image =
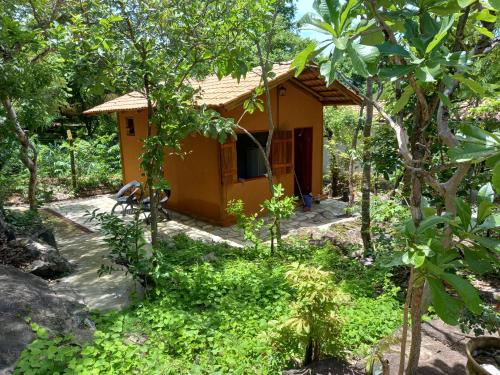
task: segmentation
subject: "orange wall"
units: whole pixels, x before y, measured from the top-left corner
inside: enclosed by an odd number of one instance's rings
[[[124,183],[127,183],[133,180],[144,182],[145,178],[142,174],[140,167],[140,156],[142,153],[142,139],[146,138],[147,134],[147,113],[146,109],[141,111],[130,111],[118,113],[119,132],[121,156],[122,156],[122,171]],[[126,122],[127,118],[134,118],[135,136],[130,136],[126,135]]]
[[[183,152],[182,156],[175,155],[167,150],[165,160],[165,177],[171,184],[172,194],[167,206],[177,211],[193,215],[216,223],[220,223],[221,213],[221,188],[219,162],[219,150],[217,141],[194,134],[185,139],[182,146]],[[119,125],[120,145],[122,156],[122,170],[124,183],[134,180],[145,182],[145,178],[142,174],[140,166],[142,150],[142,141],[147,135],[147,111],[130,111],[118,113]],[[135,126],[135,136],[126,136],[126,118],[133,118]]]
[[[271,90],[271,103],[273,119],[276,129],[285,130],[292,130],[296,128],[313,127],[312,191],[313,195],[321,194],[322,184],[323,140],[323,111],[322,104],[309,94],[290,82],[285,82],[282,86],[286,87],[286,94],[279,97],[277,88]],[[248,212],[257,212],[260,208],[260,203],[270,196],[267,178],[263,177],[224,186],[223,195],[224,201],[222,205],[226,206],[229,201],[235,199],[242,199]],[[245,115],[240,124],[250,131],[267,131],[267,112],[256,111],[251,115]],[[275,177],[275,183],[279,182],[284,186],[286,195],[294,195],[294,177],[293,173]],[[220,113],[224,116],[237,119],[241,116],[242,108],[240,107],[230,111]],[[224,222],[229,223],[232,218],[224,216]]]
[[[233,199],[242,199],[245,203],[248,212],[257,212],[262,201],[270,196],[267,179],[264,177],[226,185],[221,185],[219,146],[217,141],[198,135],[190,135],[183,143],[184,159],[176,155],[167,154],[165,162],[165,176],[172,186],[172,196],[168,204],[172,209],[193,215],[215,223],[226,225],[231,223],[234,219],[226,214],[225,209],[228,202]],[[286,89],[286,96],[279,96],[276,88],[271,90],[273,119],[276,128],[282,130],[291,130],[295,128],[313,127],[313,149],[312,194],[321,194],[322,184],[323,133],[323,114],[322,103],[290,82],[282,84]],[[121,112],[118,117],[124,182],[134,180],[145,181],[141,174],[139,157],[142,152],[142,141],[147,135],[147,121],[146,110],[136,112]],[[244,116],[241,125],[251,131],[267,131],[267,113],[258,111]],[[293,195],[294,177],[291,173],[274,179],[284,185],[286,194]],[[126,120],[129,116],[135,119],[135,136],[127,136],[125,130]],[[223,116],[238,119],[243,111],[242,106],[229,111],[220,111]]]

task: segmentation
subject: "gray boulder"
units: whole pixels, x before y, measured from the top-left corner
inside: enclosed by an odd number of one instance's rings
[[[20,238],[6,243],[2,246],[2,263],[12,265],[22,269],[26,272],[32,273],[38,276],[46,278],[56,278],[68,273],[71,271],[71,265],[59,252],[56,247],[33,240]]]
[[[33,322],[45,328],[52,335],[74,334],[78,342],[82,342],[92,337],[93,330],[85,306],[78,299],[77,295],[68,291],[37,276],[22,271],[12,266],[0,265],[0,375],[11,373],[20,354],[27,345],[36,338],[27,320],[28,318]]]

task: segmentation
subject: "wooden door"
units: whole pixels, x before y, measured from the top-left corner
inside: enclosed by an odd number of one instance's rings
[[[294,129],[294,165],[296,177],[294,184],[294,192],[296,196],[304,195],[312,192],[312,163],[313,131],[312,126],[307,128],[300,128]]]

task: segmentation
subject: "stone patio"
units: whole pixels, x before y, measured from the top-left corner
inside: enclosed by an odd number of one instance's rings
[[[225,242],[233,246],[241,247],[245,244],[241,232],[236,226],[224,227],[216,226],[180,213],[170,211],[172,220],[159,223],[159,229],[161,233],[168,236],[183,233],[194,239],[219,242]],[[342,221],[346,221],[354,219],[344,215],[346,203],[333,199],[325,199],[318,204],[314,204],[311,212],[305,212],[299,207],[292,218],[282,223],[282,232],[285,237],[305,228],[314,228],[320,231],[325,230],[333,224]],[[111,195],[101,195],[88,198],[70,200],[55,202],[46,205],[45,208],[54,211],[58,214],[94,232],[99,231],[98,225],[94,222],[90,222],[86,213],[97,209],[101,212],[110,212],[115,203]],[[124,215],[125,220],[130,220],[133,215]]]

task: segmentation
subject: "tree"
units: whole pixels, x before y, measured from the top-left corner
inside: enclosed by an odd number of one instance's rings
[[[74,33],[79,40],[87,37],[95,42],[89,46],[89,55],[102,54],[102,61],[107,63],[105,71],[112,78],[115,86],[130,89],[139,89],[146,97],[148,109],[148,135],[145,140],[141,166],[144,172],[151,202],[151,224],[152,244],[156,245],[158,237],[156,210],[158,191],[167,187],[168,183],[164,178],[164,155],[166,147],[175,152],[181,152],[181,142],[189,133],[198,131],[208,135],[225,137],[232,132],[230,121],[221,118],[217,113],[197,104],[197,87],[192,82],[214,72],[222,77],[230,72],[239,77],[247,71],[246,65],[240,60],[241,44],[242,7],[246,4],[242,1],[226,1],[218,0],[191,2],[176,0],[166,3],[158,0],[132,1],[111,0],[96,7],[95,3],[90,3],[87,12],[97,13],[98,24],[86,24],[85,17],[78,18],[85,32]]]
[[[370,229],[370,205],[371,183],[371,138],[373,115],[373,106],[372,102],[373,92],[372,79],[370,76],[367,80],[366,89],[366,117],[363,129],[363,165],[362,188],[361,219],[362,219],[361,234],[365,254],[369,253],[372,249]]]
[[[420,327],[424,284],[428,282],[433,292],[433,302],[439,315],[448,322],[456,322],[448,314],[464,306],[477,313],[477,293],[464,279],[450,275],[444,270],[457,268],[449,261],[444,262],[435,254],[453,254],[455,259],[460,256],[459,244],[453,241],[458,210],[456,195],[460,184],[470,167],[473,159],[455,157],[461,141],[449,126],[448,114],[452,96],[458,94],[462,97],[484,95],[486,91],[471,78],[473,62],[485,55],[495,46],[498,40],[492,32],[499,3],[469,1],[433,3],[408,2],[402,3],[379,3],[375,0],[351,1],[341,4],[326,0],[316,0],[315,7],[321,18],[308,15],[308,21],[330,36],[322,45],[308,47],[308,53],[299,54],[295,61],[300,71],[309,57],[323,51],[329,44],[334,46],[327,59],[322,63],[321,70],[329,83],[336,77],[336,66],[342,62],[349,61],[357,72],[366,77],[373,77],[381,83],[394,84],[397,99],[390,115],[378,102],[366,97],[389,124],[396,135],[400,155],[412,176],[410,204],[412,222],[408,228],[409,249],[403,253],[401,260],[411,267],[409,288],[406,302],[400,368],[402,374],[404,367],[408,305],[411,305],[412,337],[407,373],[414,374],[418,366],[421,338]],[[422,198],[425,185],[433,189],[445,202],[446,216],[429,215]],[[436,141],[430,129],[436,130],[440,144],[451,153],[449,161],[437,162],[428,151],[431,143]],[[408,132],[404,125],[400,113],[407,105],[411,106],[413,121]],[[442,280],[449,281],[462,299],[457,301],[444,290]],[[477,239],[483,251],[496,248],[499,244]],[[481,138],[496,137],[468,129],[463,130],[467,135]],[[424,238],[432,242],[432,252],[421,244]],[[442,233],[435,230],[438,225],[444,226]],[[440,299],[446,299],[448,303],[440,304]],[[353,22],[359,16],[361,22]],[[433,233],[427,231],[434,227]]]
[[[61,62],[57,54],[57,41],[64,29],[55,23],[61,15],[60,2],[47,0],[35,3],[26,1],[14,2],[5,0],[0,3],[1,12],[0,25],[0,99],[6,120],[0,123],[1,127],[7,127],[13,132],[21,147],[20,157],[22,162],[29,172],[28,199],[30,209],[36,209],[37,167],[37,159],[38,151],[31,138],[31,132],[38,128],[47,126],[57,113],[58,107],[65,101],[65,82],[60,73]]]

